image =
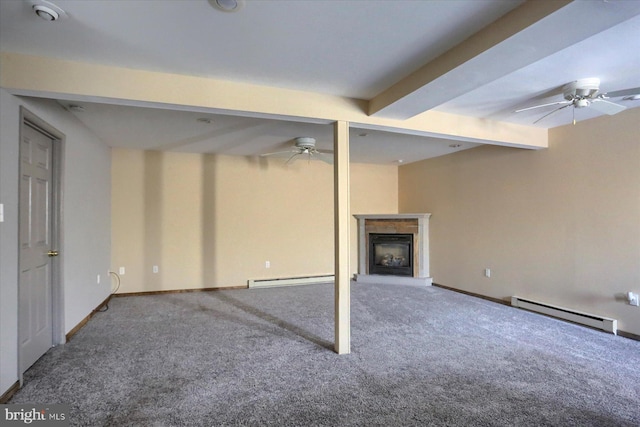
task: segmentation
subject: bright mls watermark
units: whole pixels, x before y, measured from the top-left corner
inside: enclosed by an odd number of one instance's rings
[[[22,426],[27,425],[31,426],[54,427],[70,426],[69,419],[70,409],[69,405],[55,404],[50,405],[30,404],[10,404],[8,405],[0,405],[0,425],[5,426]]]

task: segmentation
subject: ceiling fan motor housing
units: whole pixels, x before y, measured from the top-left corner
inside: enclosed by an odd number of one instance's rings
[[[576,99],[579,100],[585,100],[593,98],[599,92],[600,80],[597,78],[590,78],[586,79],[581,79],[568,84],[563,87],[563,95],[565,99],[571,101]],[[588,100],[587,103],[582,105],[575,104],[579,108],[589,106]]]
[[[316,140],[315,138],[311,137],[299,137],[295,138],[295,145],[297,148],[306,149],[311,149],[315,148]]]

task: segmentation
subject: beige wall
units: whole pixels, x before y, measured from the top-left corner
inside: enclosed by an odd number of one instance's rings
[[[640,147],[638,136],[640,109],[636,109],[550,130],[548,150],[532,151],[486,146],[399,167],[399,212],[418,211],[431,212],[431,271],[436,283],[497,298],[517,295],[617,319],[619,329],[640,335],[640,308],[627,305],[621,296],[628,291],[640,292]],[[492,278],[483,277],[485,267],[492,269]]]
[[[351,210],[352,217],[350,226],[351,230],[350,250],[351,254],[350,265],[352,274],[357,273],[358,265],[358,255],[357,220],[352,216],[358,214],[393,214],[398,213],[398,166],[356,164],[350,164]]]
[[[258,159],[241,157],[114,149],[112,161],[112,268],[126,267],[119,292],[133,292],[227,286],[245,286],[248,279],[254,279],[333,274],[333,167],[324,163],[299,161],[285,167],[281,159]],[[397,167],[353,164],[351,169],[353,213],[397,212]],[[356,241],[352,232],[352,268],[355,273]],[[159,265],[159,274],[151,272],[154,265]],[[265,261],[270,261],[271,267],[265,269]]]

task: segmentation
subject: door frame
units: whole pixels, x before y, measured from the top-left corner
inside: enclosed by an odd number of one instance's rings
[[[63,236],[63,183],[65,135],[23,106],[20,107],[19,137],[18,145],[22,143],[24,126],[29,126],[36,129],[49,137],[53,140],[52,149],[52,191],[51,204],[49,208],[51,227],[51,247],[59,251],[60,255],[51,259],[51,286],[52,346],[66,343],[64,328],[64,308],[63,263],[65,254]],[[20,345],[21,340],[20,333],[20,325],[18,325],[18,372],[20,387],[23,383],[23,371]],[[18,170],[20,174],[22,159],[18,156]],[[21,217],[21,207],[19,203],[18,212],[19,222]],[[20,310],[19,300],[17,310]],[[18,322],[21,315],[18,314]]]

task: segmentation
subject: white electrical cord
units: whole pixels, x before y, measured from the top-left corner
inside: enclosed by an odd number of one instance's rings
[[[109,299],[118,291],[120,286],[121,282],[120,276],[116,273],[112,271],[109,271],[109,275],[110,274],[115,276],[117,280],[117,284],[115,288],[116,289],[111,288],[113,289],[110,295]],[[109,303],[107,302],[104,307],[104,308],[98,311],[103,312],[108,311],[109,307]]]

